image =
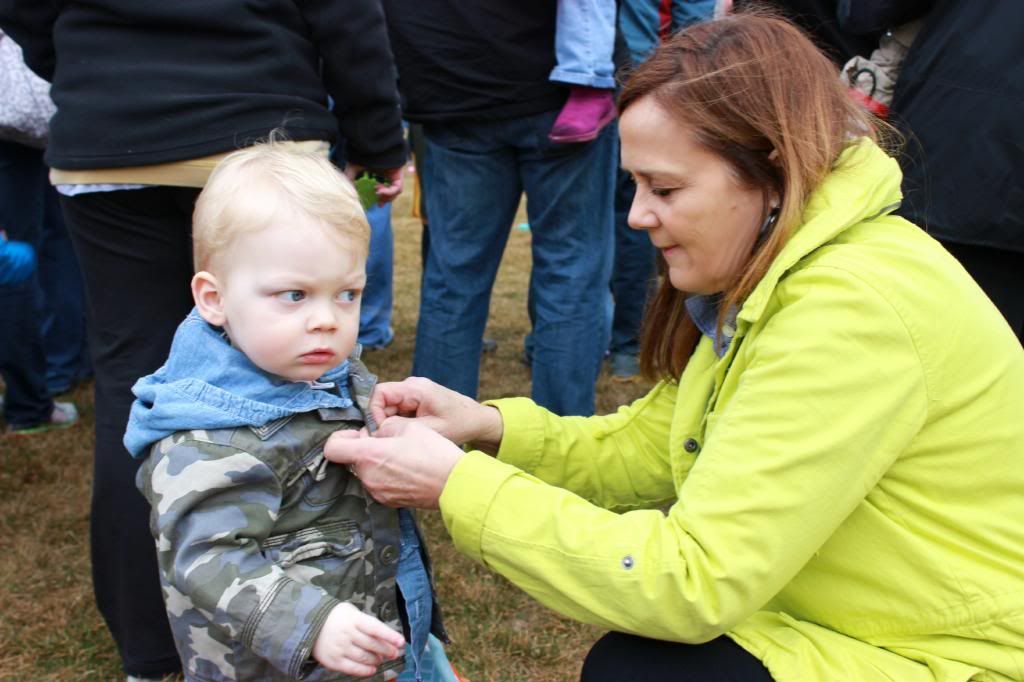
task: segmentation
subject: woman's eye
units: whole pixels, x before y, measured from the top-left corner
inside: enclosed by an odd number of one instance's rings
[[[301,302],[305,297],[305,292],[298,290],[287,290],[289,291],[280,292],[275,296],[279,299],[288,302]]]
[[[354,302],[359,296],[360,291],[356,290],[345,290],[338,294],[339,301],[344,302]]]
[[[654,188],[652,187],[650,192],[656,196],[664,198],[670,196],[673,190],[668,188]]]

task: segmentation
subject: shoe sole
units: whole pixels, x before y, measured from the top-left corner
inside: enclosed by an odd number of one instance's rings
[[[64,424],[50,424],[22,429],[9,429],[6,434],[12,437],[24,437],[41,434],[49,431],[66,429],[75,425],[78,420]]]

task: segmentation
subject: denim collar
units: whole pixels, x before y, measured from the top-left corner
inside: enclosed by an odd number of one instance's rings
[[[137,398],[132,405],[124,441],[125,446],[135,458],[144,455],[149,445],[177,431],[247,426],[258,427],[276,419],[322,408],[347,408],[353,404],[348,388],[349,364],[348,360],[313,382],[294,382],[273,377],[256,366],[239,350],[232,346],[221,331],[210,325],[194,309],[177,328],[167,362],[154,373],[138,380],[131,390]]]
[[[718,357],[722,357],[727,350],[735,333],[737,312],[734,308],[729,311],[723,325],[721,338],[719,338],[717,325],[721,295],[716,293],[711,295],[690,295],[685,300],[685,305],[688,313],[700,332],[712,340],[715,353]]]

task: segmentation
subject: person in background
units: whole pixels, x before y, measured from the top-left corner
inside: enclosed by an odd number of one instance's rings
[[[644,309],[653,292],[656,275],[655,264],[655,250],[646,235],[629,227],[627,217],[636,187],[627,171],[619,170],[615,198],[615,252],[611,288],[614,305],[609,350],[609,370],[613,380],[631,380],[639,375],[639,340]],[[641,64],[658,44],[662,32],[657,4],[651,0],[622,0],[619,9],[618,23],[619,33],[627,49],[629,69]],[[695,23],[710,19],[714,6],[714,0],[674,0],[671,4],[671,24],[664,30],[675,32]]]
[[[533,315],[532,394],[541,403],[561,414],[592,414],[595,408],[595,385],[607,344],[607,295],[612,255],[612,208],[617,142],[615,131],[606,127],[592,142],[555,145],[547,136],[567,97],[566,89],[547,79],[554,65],[555,5],[541,0],[468,3],[451,0],[387,0],[384,4],[404,102],[404,114],[411,123],[423,123],[425,154],[417,163],[429,217],[429,232],[412,373],[428,377],[471,396],[478,391],[480,358],[492,287],[522,192],[526,193],[533,259],[529,295]]]
[[[963,265],[1000,310],[1019,340],[1024,341],[1024,191],[1020,180],[1024,172],[1024,132],[1020,124],[1024,109],[1024,51],[1019,34],[1022,6],[1012,0],[997,0],[986,3],[961,3],[948,0],[934,0],[902,64],[890,109],[891,121],[909,140],[903,162],[905,200],[898,213],[927,228]]]
[[[3,243],[8,271],[0,288],[0,371],[5,387],[1,409],[9,435],[24,436],[70,427],[78,421],[78,410],[72,401],[54,401],[53,396],[70,387],[53,385],[62,369],[74,375],[81,362],[83,326],[80,279],[53,190],[47,180],[42,151],[16,142],[0,140],[0,226],[4,231]],[[59,362],[49,362],[48,351],[51,356],[55,353]],[[72,317],[65,320],[58,312]]]
[[[379,385],[370,407],[380,426],[375,437],[351,431],[334,433],[324,448],[328,459],[351,466],[375,498],[389,505],[439,509],[456,547],[567,617],[612,631],[597,642],[582,665],[582,681],[667,680],[805,682],[809,680],[1014,680],[1024,668],[1024,466],[1024,350],[1000,314],[955,258],[923,230],[897,215],[902,177],[898,163],[883,150],[875,121],[849,97],[832,63],[796,26],[772,16],[741,14],[690,26],[663,45],[628,79],[619,102],[623,165],[637,181],[629,224],[647,233],[667,268],[645,322],[640,366],[657,383],[648,395],[608,416],[563,418],[522,397],[481,404],[420,377]]]
[[[341,132],[348,144],[349,174],[367,168],[392,181],[377,192],[386,201],[401,191],[401,173],[406,156],[393,63],[380,4],[374,0],[353,0],[312,3],[272,0],[255,4],[236,0],[206,0],[200,3],[140,3],[129,0],[98,0],[87,3],[34,3],[0,0],[0,27],[22,46],[28,66],[50,82],[56,107],[46,155],[83,273],[89,312],[89,342],[95,376],[96,441],[90,521],[93,576],[97,605],[115,641],[128,678],[158,678],[181,669],[160,592],[156,559],[150,547],[146,502],[133,485],[139,463],[129,457],[121,441],[132,400],[131,384],[155,371],[165,359],[176,327],[192,307],[189,283],[193,274],[190,233],[193,204],[210,171],[226,154],[266,138],[273,129],[283,128],[295,148],[324,154]],[[338,104],[334,113],[327,109],[328,95]]]

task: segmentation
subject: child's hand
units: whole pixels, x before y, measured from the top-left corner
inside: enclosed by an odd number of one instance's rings
[[[403,637],[376,618],[360,611],[350,603],[342,603],[335,607],[329,614],[313,647],[312,655],[322,665],[331,670],[360,677],[368,677],[376,673],[378,667],[383,661],[397,658],[403,650],[405,642]]]

